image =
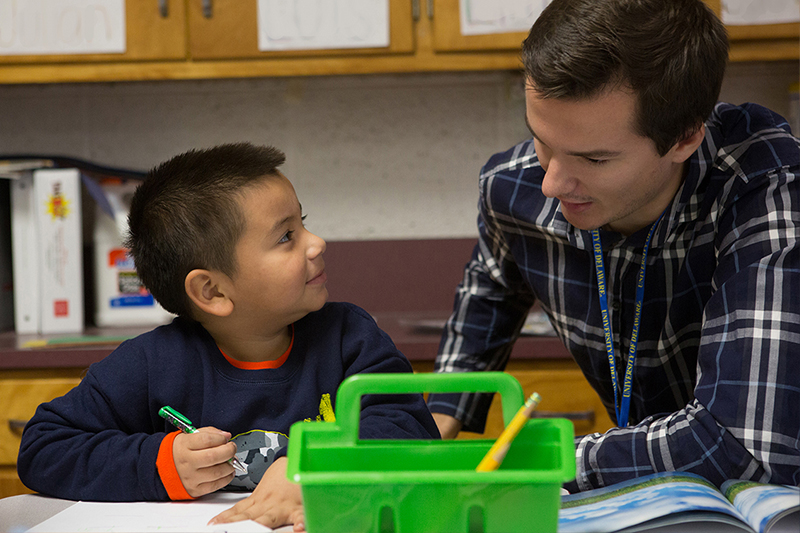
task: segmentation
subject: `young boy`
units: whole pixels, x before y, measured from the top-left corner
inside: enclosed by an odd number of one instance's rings
[[[59,498],[112,501],[190,499],[227,487],[255,492],[215,520],[228,521],[251,518],[271,527],[289,523],[302,530],[302,505],[299,488],[285,479],[285,456],[290,425],[298,421],[330,421],[338,385],[348,376],[362,372],[411,372],[410,364],[364,310],[347,303],[328,303],[323,257],[325,242],[305,229],[300,204],[291,183],[277,169],[286,159],[279,150],[242,143],[183,153],[153,169],[134,195],[129,218],[129,246],[141,280],[163,307],[179,316],[172,322],[122,344],[104,360],[91,366],[81,384],[64,396],[40,406],[23,433],[18,462],[19,477],[30,489]],[[364,396],[361,418],[361,438],[438,438],[439,434],[421,395]],[[158,415],[160,407],[170,405],[201,428],[195,433],[180,433]],[[247,474],[236,472],[229,462],[235,455],[247,468]]]

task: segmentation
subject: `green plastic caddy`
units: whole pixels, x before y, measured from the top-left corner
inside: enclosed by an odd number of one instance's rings
[[[505,423],[509,423],[524,401],[522,388],[516,379],[502,372],[452,374],[367,374],[352,376],[340,385],[335,402],[336,423],[299,422],[292,426],[289,440],[287,477],[301,484],[305,511],[305,526],[309,533],[363,533],[553,532],[557,531],[561,484],[575,477],[575,458],[572,423],[565,419],[533,419],[528,422],[514,441],[500,468],[492,472],[476,472],[475,468],[492,445],[493,440],[359,440],[361,395],[424,392],[500,392]]]

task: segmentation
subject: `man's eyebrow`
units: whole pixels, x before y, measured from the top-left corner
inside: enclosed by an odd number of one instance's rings
[[[598,149],[599,150],[579,151],[566,151],[567,155],[579,157],[583,157],[589,159],[606,159],[619,156],[623,152],[610,150]],[[538,137],[531,126],[526,114],[525,118],[525,122],[528,129],[533,137],[546,146],[548,145]]]

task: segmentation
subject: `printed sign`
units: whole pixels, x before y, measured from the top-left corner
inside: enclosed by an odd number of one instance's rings
[[[389,0],[258,0],[258,50],[267,51],[316,49],[365,48],[389,47]]]
[[[108,53],[124,53],[126,48],[125,0],[0,0],[0,55],[34,55]]]
[[[750,25],[784,23],[800,22],[800,0],[722,0],[721,4],[722,8],[721,18],[725,24],[734,25]]]
[[[466,35],[473,35],[518,32],[528,32],[535,21],[551,0],[460,0],[461,34]]]

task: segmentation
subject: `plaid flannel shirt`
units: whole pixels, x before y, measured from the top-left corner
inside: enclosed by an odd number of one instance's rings
[[[691,471],[719,484],[730,477],[794,485],[800,484],[800,246],[800,141],[791,135],[785,119],[753,103],[739,107],[720,103],[708,121],[704,143],[689,160],[686,178],[653,235],[649,254],[628,428],[576,437],[577,479],[566,487],[572,491],[589,489],[660,471]],[[443,334],[436,363],[439,373],[503,369],[529,309],[538,300],[560,337],[615,421],[613,389],[605,345],[590,232],[574,228],[561,214],[558,201],[541,194],[543,173],[531,139],[489,159],[480,176],[479,240],[456,294],[454,309]],[[617,369],[625,368],[632,327],[636,281],[647,227],[629,237],[601,230]],[[430,410],[452,415],[464,422],[464,430],[482,432],[491,395],[437,393],[429,398]]]

